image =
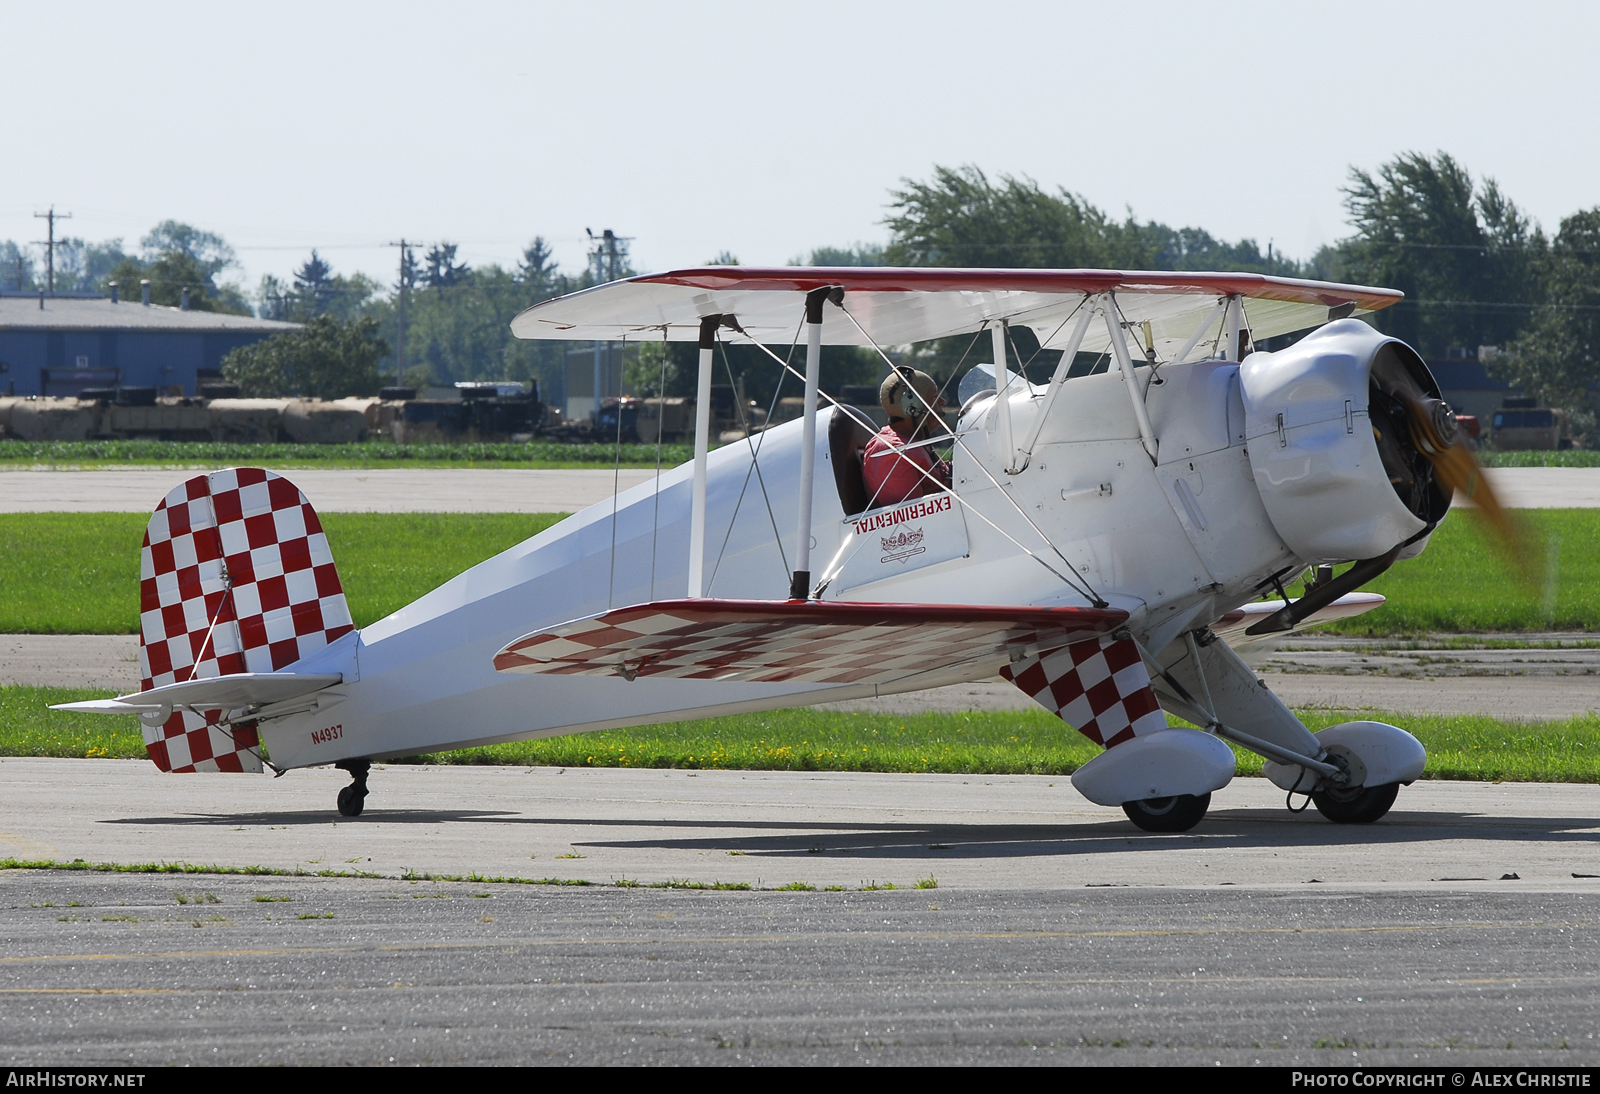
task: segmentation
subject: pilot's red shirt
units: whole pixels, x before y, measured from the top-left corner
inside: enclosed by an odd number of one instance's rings
[[[949,466],[942,461],[935,462],[928,446],[901,451],[906,441],[890,426],[886,426],[876,434],[863,450],[863,476],[872,509],[939,492],[949,485]],[[932,474],[931,478],[921,472]]]

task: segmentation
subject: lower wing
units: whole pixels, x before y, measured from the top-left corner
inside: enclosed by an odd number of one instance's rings
[[[1108,633],[1127,621],[1126,611],[1083,607],[1025,607],[692,599],[655,602],[610,611],[520,637],[497,652],[493,663],[500,672],[570,675],[619,675],[631,680],[639,677],[835,685],[885,684],[934,669],[989,666],[993,671],[1031,655]]]

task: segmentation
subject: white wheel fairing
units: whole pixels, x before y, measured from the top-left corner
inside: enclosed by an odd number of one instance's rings
[[[1409,784],[1422,775],[1426,762],[1426,750],[1419,740],[1404,729],[1376,721],[1352,721],[1329,727],[1316,734],[1319,744],[1332,754],[1347,753],[1357,758],[1362,769],[1360,785],[1371,787],[1392,783]],[[1277,763],[1269,760],[1263,764],[1264,774],[1281,789],[1311,790],[1314,781],[1299,765]]]
[[[1098,805],[1119,806],[1126,802],[1183,795],[1197,796],[1221,789],[1231,781],[1237,765],[1232,749],[1218,738],[1197,730],[1171,730],[1134,738],[1112,748],[1087,763],[1071,776],[1074,786],[1085,797]]]

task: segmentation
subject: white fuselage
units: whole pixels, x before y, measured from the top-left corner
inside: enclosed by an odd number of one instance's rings
[[[1067,570],[1113,606],[1128,610],[1133,634],[1152,649],[1252,598],[1262,580],[1297,561],[1269,521],[1249,461],[1238,366],[1221,360],[1165,367],[1146,395],[1161,461],[1155,466],[1142,445],[1125,384],[1117,371],[1070,380],[1062,386],[1019,474],[1005,475],[992,398],[971,408],[957,431],[952,518],[964,525],[964,546],[912,553],[893,563],[830,565],[847,541],[876,550],[844,517],[827,460],[826,421],[819,422],[811,556],[814,582],[838,570],[823,596],[858,601],[1003,605],[1086,604],[1087,598],[1059,575]],[[686,595],[691,485],[687,464],[592,508],[471,569],[410,605],[295,667],[295,671],[338,671],[346,678],[315,711],[262,722],[261,733],[276,766],[297,767],[355,757],[381,758],[509,740],[827,701],[957,682],[965,676],[933,672],[875,688],[498,673],[491,660],[500,647],[529,632],[627,605]],[[708,462],[706,595],[722,598],[783,599],[795,558],[801,421],[713,451]],[[1020,449],[1034,436],[1045,389],[1018,389],[1009,396],[1013,438]]]

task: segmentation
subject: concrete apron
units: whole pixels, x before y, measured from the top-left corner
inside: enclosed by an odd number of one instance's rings
[[[835,885],[854,888],[887,883],[903,888],[933,877],[940,887],[983,890],[1065,889],[1092,886],[1426,888],[1600,891],[1600,793],[1585,785],[1420,782],[1402,790],[1394,812],[1373,826],[1334,826],[1310,809],[1296,816],[1285,809],[1283,793],[1262,779],[1240,779],[1214,796],[1210,815],[1191,833],[1163,836],[1139,832],[1120,812],[1087,803],[1064,777],[403,766],[375,767],[365,816],[340,819],[333,803],[347,776],[331,769],[296,771],[287,776],[163,775],[146,761],[0,758],[0,857],[130,864],[156,862],[321,870],[579,879],[604,886],[619,881]]]

